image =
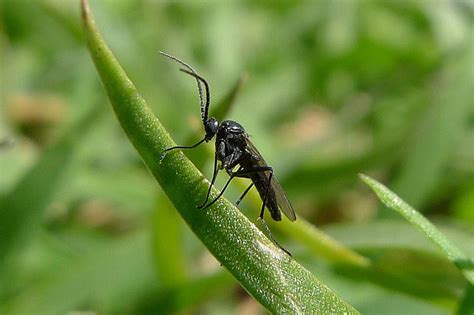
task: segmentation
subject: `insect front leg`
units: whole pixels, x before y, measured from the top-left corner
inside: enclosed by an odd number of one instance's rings
[[[190,146],[177,146],[171,147],[166,149],[161,153],[159,163],[161,164],[162,161],[168,153],[169,152],[176,149],[192,149],[198,146],[203,143],[206,139],[206,137],[195,144]]]
[[[221,191],[215,199],[210,202],[206,205],[201,206],[200,208],[206,208],[214,204],[223,194],[227,188],[233,178],[237,176],[235,175],[238,171],[236,172],[231,174],[229,178]],[[240,171],[240,168],[239,169]]]
[[[214,161],[214,165],[213,174],[212,178],[211,183],[208,190],[205,201],[200,205],[196,207],[198,208],[203,208],[204,206],[207,202],[209,198],[212,187],[214,185],[219,169],[218,170],[217,159],[217,154],[215,154]]]

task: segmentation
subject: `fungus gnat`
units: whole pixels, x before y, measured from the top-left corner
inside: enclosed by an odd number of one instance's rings
[[[216,202],[223,194],[234,177],[249,178],[252,182],[246,189],[236,203],[236,207],[252,187],[255,186],[262,200],[262,205],[259,217],[266,232],[275,244],[291,256],[273,237],[264,219],[264,211],[267,206],[273,220],[280,221],[282,212],[292,221],[296,220],[296,215],[285,193],[273,172],[273,168],[268,165],[262,156],[250,140],[248,135],[240,124],[231,120],[225,120],[220,123],[213,117],[208,117],[210,102],[210,91],[208,82],[195,71],[191,66],[175,57],[160,51],[160,54],[184,66],[180,70],[196,79],[199,93],[201,112],[201,118],[205,131],[204,138],[192,146],[176,146],[165,149],[160,157],[160,163],[169,152],[176,149],[193,149],[204,142],[208,142],[216,135],[215,146],[214,167],[212,179],[205,200],[198,208],[207,208]],[[215,182],[219,170],[224,170],[228,173],[229,178],[222,190],[215,199],[209,201],[211,189]],[[205,99],[204,97],[201,82],[205,88]]]

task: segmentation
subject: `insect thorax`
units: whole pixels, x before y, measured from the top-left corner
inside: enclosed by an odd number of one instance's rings
[[[216,151],[217,159],[222,162],[222,167],[226,169],[232,168],[239,164],[242,159],[248,159],[247,145],[246,141],[247,135],[243,127],[239,123],[229,120],[221,122],[216,138]]]

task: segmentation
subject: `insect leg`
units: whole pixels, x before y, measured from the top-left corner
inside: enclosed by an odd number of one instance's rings
[[[217,175],[218,171],[217,162],[217,154],[215,154],[214,163],[214,167],[213,174],[212,178],[211,183],[208,190],[205,201],[200,205],[196,207],[198,208],[203,208],[204,206],[207,202],[209,198],[212,187],[214,185]]]
[[[279,244],[273,236],[264,219],[264,211],[271,183],[271,180],[273,176],[273,170],[271,170],[271,171],[268,178],[268,182],[267,191],[263,199],[261,211],[259,217],[260,220],[265,231],[272,242],[276,245],[282,250],[290,256],[292,256],[290,252],[285,249],[284,247]]]
[[[261,222],[266,234],[275,245],[282,250],[287,254],[290,256],[292,256],[292,254],[276,241],[276,240],[273,236],[263,217],[259,217],[259,219]]]
[[[159,162],[161,163],[162,161],[168,153],[169,152],[176,149],[190,149],[194,148],[198,146],[205,141],[205,138],[195,144],[191,146],[176,146],[165,149],[160,156],[160,158]]]
[[[233,178],[237,176],[235,175],[238,171],[236,172],[231,174],[229,178],[226,183],[217,197],[206,205],[205,206],[203,205],[198,208],[206,208],[210,206],[216,202],[223,194],[227,188]]]
[[[239,170],[233,174],[236,177],[240,177],[245,178],[249,175],[253,173],[264,171],[273,171],[272,167],[267,166],[263,166],[265,167],[257,167],[245,170]],[[248,192],[254,185],[253,181],[246,189],[244,192],[236,202],[234,206],[238,206]]]
[[[254,186],[253,181],[246,189],[244,192],[239,198],[236,202],[235,205],[237,207],[248,192],[253,186],[253,184]]]
[[[271,183],[271,181],[273,174],[273,170],[269,173],[268,184],[266,192],[264,197],[263,200],[261,211],[259,216],[262,221],[264,221],[264,212],[267,199]]]
[[[239,168],[236,172],[230,173],[230,176],[228,180],[224,186],[222,190],[216,198],[206,205],[199,208],[206,208],[210,206],[216,202],[223,194],[234,177],[245,177],[250,174],[259,172],[264,171],[270,171],[274,170],[270,167],[266,166],[267,167],[257,167],[249,169],[245,169]]]
[[[233,173],[235,177],[246,177],[246,175],[248,175],[260,172],[267,171],[273,172],[273,168],[269,166],[263,166],[259,167],[254,167],[246,169],[240,169]]]

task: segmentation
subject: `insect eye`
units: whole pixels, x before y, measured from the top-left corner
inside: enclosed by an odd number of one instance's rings
[[[217,133],[219,125],[218,121],[216,119],[212,117],[210,120],[210,123],[211,129],[213,133]]]
[[[210,118],[204,125],[206,133],[206,138],[205,136],[206,141],[208,141],[212,139],[215,134],[217,134],[219,126],[219,125],[218,121],[214,118]]]

